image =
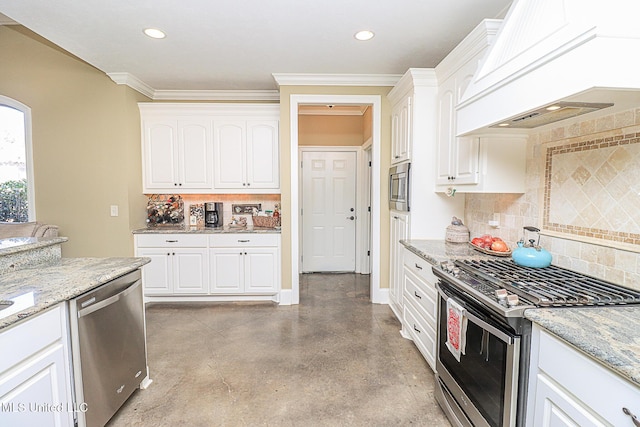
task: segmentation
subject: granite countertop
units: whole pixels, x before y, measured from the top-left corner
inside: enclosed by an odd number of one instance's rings
[[[280,228],[267,228],[257,227],[235,228],[231,228],[228,226],[218,228],[185,226],[178,226],[174,227],[156,227],[136,229],[131,232],[134,234],[176,234],[180,233],[197,234],[211,234],[234,233],[262,233],[266,234],[271,233],[276,234],[280,234],[281,232]]]
[[[51,263],[41,264],[0,276],[0,300],[7,300],[18,298],[12,306],[4,310],[0,310],[0,330],[58,304],[58,303],[72,299],[105,283],[147,264],[150,260],[146,258],[63,258]],[[24,308],[19,311],[15,311],[19,306]]]
[[[437,265],[442,262],[451,261],[457,259],[489,259],[498,257],[484,254],[470,247],[468,243],[452,243],[441,240],[428,240],[414,239],[412,240],[401,240],[400,242],[409,250],[433,265]]]
[[[534,322],[638,386],[640,386],[640,331],[638,327],[640,323],[640,306],[612,306],[608,307],[545,308],[525,310],[525,317]]]
[[[16,237],[12,238],[0,239],[0,256],[9,255],[49,246],[65,242],[69,239],[65,237],[39,238],[34,237]]]

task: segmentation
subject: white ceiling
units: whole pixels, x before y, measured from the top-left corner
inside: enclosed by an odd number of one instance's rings
[[[511,0],[327,0],[314,2],[306,0],[247,0],[241,1],[187,0],[0,0],[0,12],[106,73],[128,73],[155,90],[270,90],[278,88],[272,73],[357,74],[403,74],[409,67],[435,67],[482,19],[503,17]],[[162,40],[149,39],[141,32],[146,27],[161,28],[168,36]],[[376,35],[372,40],[362,43],[353,38],[354,33],[362,29],[371,29]]]

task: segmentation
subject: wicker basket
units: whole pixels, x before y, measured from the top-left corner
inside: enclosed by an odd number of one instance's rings
[[[273,228],[280,225],[280,217],[260,216],[252,216],[253,226],[256,227]]]
[[[468,243],[470,238],[470,234],[469,230],[466,226],[462,225],[449,225],[446,230],[445,240],[448,242],[457,243]]]

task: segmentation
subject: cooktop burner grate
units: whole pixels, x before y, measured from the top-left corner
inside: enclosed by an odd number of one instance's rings
[[[606,281],[559,267],[533,268],[519,266],[510,260],[459,260],[454,263],[469,274],[478,278],[489,281],[510,290],[531,301],[536,305],[541,307],[552,306],[609,305],[634,304],[640,303],[640,292]]]

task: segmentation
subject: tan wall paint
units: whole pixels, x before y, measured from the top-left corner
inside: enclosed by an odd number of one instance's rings
[[[14,99],[30,107],[32,112],[34,172],[37,220],[60,225],[60,234],[70,239],[63,245],[63,257],[98,256],[129,256],[133,254],[131,229],[144,226],[144,208],[146,201],[141,189],[140,128],[137,102],[150,100],[127,87],[117,85],[105,74],[20,26],[0,26],[0,94]],[[120,216],[110,217],[109,205],[118,205]]]
[[[360,146],[364,143],[363,134],[363,125],[364,121],[363,116],[355,115],[340,116],[324,115],[299,115],[298,130],[299,146]]]
[[[367,108],[367,109],[363,115],[363,143],[367,141],[371,138],[372,138],[372,108]]]
[[[283,212],[282,223],[282,289],[291,289],[291,268],[292,264],[291,229],[291,198],[296,196],[291,195],[291,160],[290,155],[291,145],[290,122],[290,95],[295,94],[381,95],[381,174],[380,178],[381,194],[380,220],[381,224],[380,283],[382,288],[388,288],[389,266],[389,210],[386,201],[388,197],[387,171],[390,165],[391,107],[386,97],[391,87],[368,87],[280,86],[280,177],[282,197],[282,208]]]

